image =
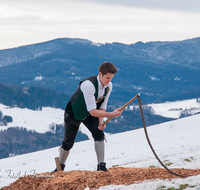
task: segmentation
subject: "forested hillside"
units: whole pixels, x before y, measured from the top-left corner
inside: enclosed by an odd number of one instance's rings
[[[46,42],[0,51],[0,84],[12,84],[24,87],[34,86],[38,86],[71,95],[75,90],[82,79],[92,75],[98,74],[98,68],[101,63],[105,61],[113,62],[118,67],[118,72],[113,79],[113,92],[110,98],[116,102],[127,101],[139,92],[142,96],[143,102],[148,103],[157,102],[183,94],[192,92],[200,89],[199,83],[200,79],[199,71],[200,69],[200,38],[188,39],[188,40],[169,42],[150,42],[144,43],[140,42],[133,44],[110,43],[102,44],[95,44],[88,40],[64,38]],[[192,98],[196,98],[194,95]]]
[[[43,105],[43,107],[51,107],[65,109],[65,107],[69,99],[69,95],[51,90],[40,87],[33,86],[27,87],[24,88],[19,86],[13,85],[4,85],[0,84],[0,103],[1,103],[8,106],[15,107],[26,108],[35,110],[36,109],[41,109]]]
[[[56,146],[60,146],[63,140],[64,134],[64,127],[61,125],[55,125],[57,126],[52,126],[52,130],[48,132],[42,134],[34,131],[28,130],[26,128],[18,127],[13,127],[3,131],[1,129],[0,134],[0,159],[3,158],[9,157],[11,155],[23,154],[40,150],[51,148]],[[79,131],[76,138],[76,142],[89,139],[88,138],[88,137],[80,132]]]

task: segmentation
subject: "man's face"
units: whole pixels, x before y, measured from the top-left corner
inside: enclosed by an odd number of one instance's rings
[[[107,86],[110,81],[111,83],[111,81],[114,76],[114,74],[110,73],[108,73],[104,75],[102,75],[101,71],[99,74],[99,77],[101,84]]]

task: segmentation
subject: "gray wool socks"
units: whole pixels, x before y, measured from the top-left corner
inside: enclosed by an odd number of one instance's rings
[[[60,148],[60,152],[59,157],[60,164],[65,164],[67,158],[69,154],[69,151],[66,151],[62,148]]]
[[[104,140],[102,141],[94,141],[95,143],[95,149],[97,157],[97,161],[99,165],[100,162],[104,162]]]
[[[99,165],[100,162],[104,162],[104,141],[94,141],[95,143],[94,142],[95,146],[95,150],[97,157],[97,161]],[[66,161],[69,154],[69,151],[66,151],[62,148],[60,148],[60,152],[59,157],[60,164],[65,164]]]

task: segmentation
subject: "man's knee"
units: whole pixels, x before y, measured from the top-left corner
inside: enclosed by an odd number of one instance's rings
[[[62,148],[66,151],[68,151],[73,147],[74,143],[73,142],[69,142],[63,141],[62,144]]]
[[[103,141],[105,137],[104,133],[99,133],[101,134],[93,134],[94,141]]]

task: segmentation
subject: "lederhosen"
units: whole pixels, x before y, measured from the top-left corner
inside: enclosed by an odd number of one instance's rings
[[[95,88],[95,96],[94,94],[96,101],[97,109],[99,109],[105,98],[109,90],[108,86],[105,90],[103,97],[99,98],[98,97],[98,84],[97,75],[96,75],[85,79],[79,83],[79,87],[77,88],[75,92],[70,99],[66,107],[64,116],[65,128],[65,135],[64,139],[62,143],[62,147],[67,151],[71,149],[73,147],[78,130],[81,123],[82,122],[88,129],[91,133],[95,141],[100,141],[104,140],[104,133],[103,131],[98,129],[99,122],[98,117],[95,117],[91,116],[87,110],[86,105],[82,91],[80,90],[80,86],[82,82],[86,80],[90,80],[93,84]]]

